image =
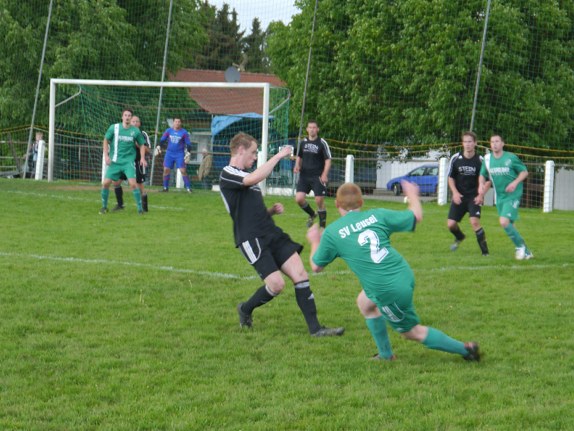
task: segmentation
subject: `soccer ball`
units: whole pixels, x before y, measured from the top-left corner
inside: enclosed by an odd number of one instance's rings
[[[409,200],[407,196],[405,196],[403,200],[404,203],[407,204],[409,203]]]

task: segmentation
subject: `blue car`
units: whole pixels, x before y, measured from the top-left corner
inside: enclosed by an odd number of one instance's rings
[[[387,184],[387,190],[391,191],[397,196],[401,194],[402,190],[400,182],[404,180],[418,185],[421,194],[434,194],[437,192],[438,180],[438,172],[439,168],[437,163],[430,163],[418,167],[412,170],[403,176],[391,179]]]

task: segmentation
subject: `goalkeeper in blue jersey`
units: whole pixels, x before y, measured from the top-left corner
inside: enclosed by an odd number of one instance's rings
[[[160,139],[160,146],[167,146],[164,158],[163,187],[163,192],[169,191],[170,173],[175,163],[177,169],[179,169],[183,177],[185,187],[187,192],[191,192],[191,183],[186,171],[185,158],[185,152],[191,148],[191,144],[189,135],[186,129],[182,128],[182,122],[181,118],[175,117],[173,120],[173,127],[166,129]]]
[[[123,174],[127,179],[134,196],[139,214],[143,214],[141,192],[137,186],[136,177],[135,162],[136,152],[140,151],[141,158],[140,163],[143,167],[147,167],[147,163],[145,159],[145,139],[141,132],[138,128],[132,126],[131,121],[133,113],[129,108],[122,111],[122,122],[111,125],[106,132],[103,143],[103,157],[107,166],[101,192],[102,207],[99,213],[104,214],[108,212],[108,207],[109,189],[112,182],[118,181]]]
[[[405,338],[422,343],[428,348],[461,355],[465,360],[480,361],[479,345],[474,342],[463,343],[434,328],[421,325],[413,303],[413,297],[415,282],[413,272],[408,263],[390,243],[390,235],[395,232],[413,231],[417,223],[422,221],[423,213],[417,185],[404,181],[400,184],[409,201],[409,209],[404,211],[394,211],[380,208],[362,211],[363,200],[361,190],[356,184],[346,183],[338,188],[335,203],[341,217],[327,226],[322,235],[319,227],[315,224],[308,230],[307,237],[311,247],[310,259],[313,271],[318,272],[338,257],[342,258],[359,279],[362,289],[357,299],[357,304],[375,341],[378,350],[375,359],[391,360],[395,359],[388,336],[386,327],[387,323]]]

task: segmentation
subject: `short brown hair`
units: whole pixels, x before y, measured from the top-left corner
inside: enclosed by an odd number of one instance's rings
[[[464,136],[470,136],[475,142],[477,141],[477,137],[476,133],[475,133],[471,131],[467,131],[463,132],[462,136],[464,139]]]
[[[357,185],[353,183],[345,183],[338,188],[336,195],[336,201],[339,207],[347,211],[358,209],[362,206],[362,193],[361,188]]]
[[[247,149],[251,147],[253,143],[257,144],[257,140],[249,134],[243,132],[239,132],[231,139],[230,144],[230,148],[231,154],[235,154],[240,147]]]

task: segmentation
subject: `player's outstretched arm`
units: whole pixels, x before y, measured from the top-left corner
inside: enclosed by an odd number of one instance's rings
[[[268,177],[271,173],[276,165],[282,158],[290,156],[292,150],[292,146],[284,146],[281,150],[262,165],[243,179],[243,184],[248,187],[257,184]]]
[[[401,187],[405,195],[408,199],[408,209],[413,212],[418,223],[422,222],[423,216],[423,212],[422,207],[419,196],[419,188],[416,184],[403,180],[401,183]]]

